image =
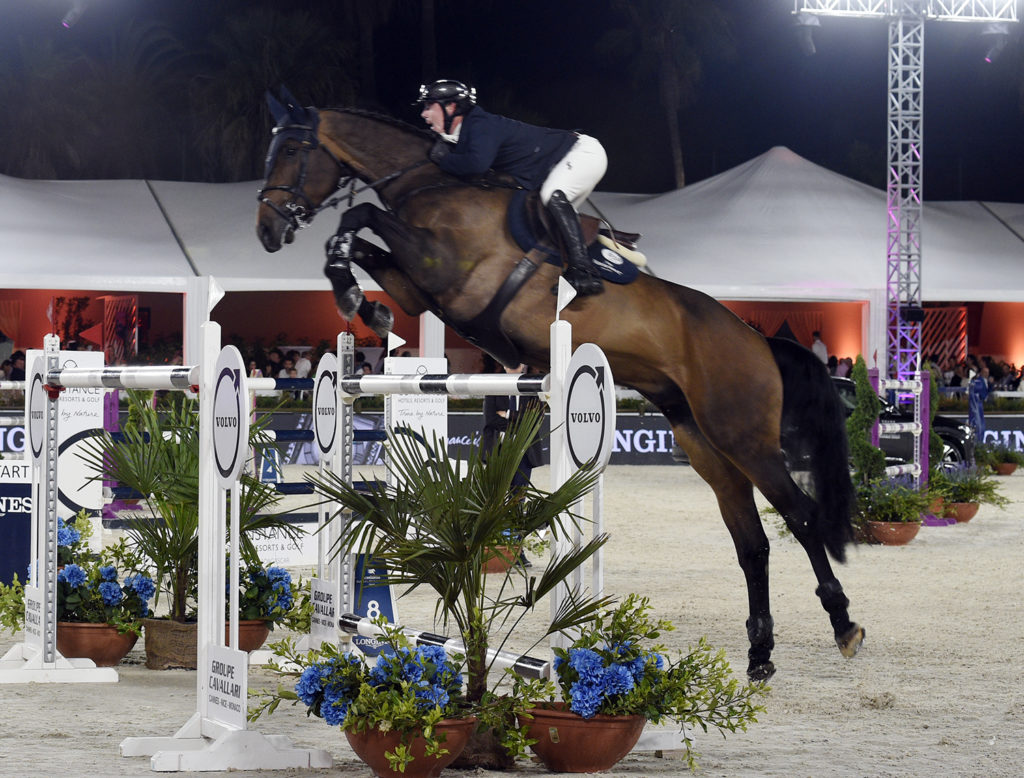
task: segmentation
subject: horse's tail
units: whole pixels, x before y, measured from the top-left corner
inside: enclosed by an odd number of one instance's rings
[[[824,364],[810,350],[791,340],[780,338],[767,338],[768,342],[780,371],[783,383],[782,448],[793,469],[809,469],[812,488],[808,490],[818,507],[818,533],[829,553],[838,561],[844,561],[846,544],[852,539],[851,515],[854,504],[854,491],[849,471],[848,448],[845,430],[845,414],[841,401]]]

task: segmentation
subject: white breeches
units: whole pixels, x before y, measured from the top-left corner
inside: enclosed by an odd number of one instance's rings
[[[591,193],[603,176],[607,168],[607,158],[604,148],[598,140],[590,136],[581,134],[576,142],[559,162],[553,168],[544,182],[539,193],[542,202],[545,206],[555,190],[561,190],[577,210]]]

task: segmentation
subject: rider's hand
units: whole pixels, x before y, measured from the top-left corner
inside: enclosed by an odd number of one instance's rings
[[[451,150],[451,144],[442,139],[438,139],[428,153],[428,158],[436,164],[439,164],[441,160],[449,154]]]

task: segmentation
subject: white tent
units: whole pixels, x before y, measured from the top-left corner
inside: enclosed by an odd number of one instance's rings
[[[597,193],[593,199],[618,228],[643,232],[642,247],[655,274],[726,300],[867,301],[865,353],[884,349],[887,221],[885,193],[820,167],[778,146],[748,162],[683,189],[654,196]],[[199,278],[213,276],[219,288],[202,291],[213,300],[223,291],[330,289],[322,274],[324,243],[337,226],[339,211],[325,212],[289,246],[274,254],[265,253],[255,237],[256,181],[230,184],[130,181],[38,182],[0,176],[0,281],[5,288],[114,289],[127,292],[195,290]],[[1024,204],[929,203],[924,207],[922,288],[924,301],[1024,301]],[[377,288],[367,277],[359,276],[367,290]]]
[[[621,229],[643,233],[641,247],[656,275],[701,290],[717,298],[735,300],[868,301],[864,353],[885,352],[885,324],[887,220],[886,193],[815,165],[783,147],[776,147],[748,162],[686,188],[655,196],[595,195],[597,206]],[[1024,301],[1024,204],[925,203],[922,224],[922,296],[924,301]]]

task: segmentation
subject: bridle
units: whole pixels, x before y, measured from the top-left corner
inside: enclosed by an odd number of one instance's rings
[[[273,137],[266,160],[264,180],[268,179],[286,140],[293,139],[299,142],[298,152],[300,156],[298,176],[292,185],[265,185],[258,191],[258,201],[266,205],[286,221],[293,232],[310,225],[316,214],[328,207],[333,207],[337,203],[329,200],[317,206],[304,191],[308,170],[310,154],[321,147],[317,134],[318,117],[314,114],[315,124],[288,123],[279,125],[272,130]],[[339,168],[339,179],[334,191],[344,187],[355,178],[353,171],[325,146],[321,148]],[[266,195],[270,191],[284,191],[291,197],[280,205]]]
[[[289,123],[281,124],[273,129],[273,137],[266,160],[264,180],[267,180],[287,139],[298,140],[300,157],[298,176],[292,185],[265,185],[258,191],[258,202],[265,204],[286,221],[293,232],[309,226],[317,214],[326,209],[335,207],[348,198],[350,206],[356,195],[369,189],[375,189],[431,162],[424,159],[357,188],[355,172],[326,146],[322,146],[317,135],[319,116],[312,108],[306,108],[314,120],[312,124]],[[348,186],[348,191],[328,198],[317,207],[304,190],[307,176],[310,154],[319,148],[323,150],[335,164],[340,172],[333,194]],[[267,197],[267,193],[273,191],[284,191],[291,196],[282,205]]]

